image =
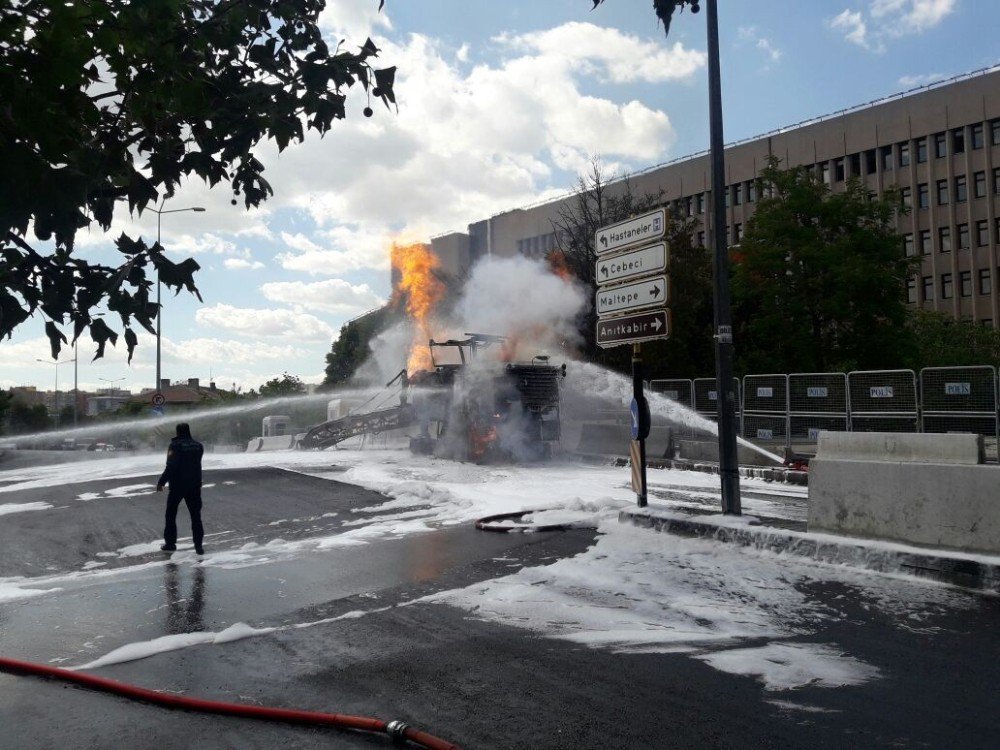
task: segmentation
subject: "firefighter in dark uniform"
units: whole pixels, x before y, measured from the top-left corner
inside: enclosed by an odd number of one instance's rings
[[[188,423],[181,423],[176,425],[176,436],[171,441],[167,455],[166,467],[157,484],[157,492],[162,491],[165,485],[169,485],[165,518],[164,543],[160,549],[170,552],[175,551],[177,538],[176,515],[182,499],[186,504],[191,518],[192,533],[196,554],[203,554],[203,528],[201,519],[202,497],[201,499],[203,445],[192,438]]]

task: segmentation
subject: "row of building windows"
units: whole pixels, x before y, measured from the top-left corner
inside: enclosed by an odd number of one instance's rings
[[[946,205],[950,203],[953,186],[954,203],[964,203],[968,201],[968,180],[965,174],[955,176],[952,186],[946,178],[935,182],[935,197],[937,205]],[[987,176],[985,171],[978,171],[973,174],[973,198],[977,199],[987,197]],[[922,209],[928,209],[930,205],[930,184],[920,182],[917,186],[917,208]],[[900,191],[900,197],[903,205],[907,207],[913,207],[913,191],[911,187],[902,187]],[[992,186],[994,194],[1000,194],[1000,168],[994,168],[992,174]]]
[[[900,168],[910,166],[913,155],[918,163],[927,163],[929,144],[933,147],[934,158],[939,158],[966,153],[966,130],[962,127],[917,139],[913,142],[912,157],[910,141],[906,141],[869,150],[833,160],[833,169],[827,161],[807,168],[825,182],[842,182],[849,176],[876,175],[880,164],[883,172],[893,171],[896,166]],[[983,149],[985,143],[985,133],[983,123],[978,123],[969,127],[969,139],[973,150]],[[1000,145],[1000,119],[989,122],[991,145]]]
[[[883,172],[892,171],[896,166],[905,167],[911,164],[911,143],[907,141],[835,159],[831,162],[827,161],[805,167],[806,171],[817,176],[825,183],[842,182],[849,176],[860,176],[876,174],[880,161]],[[928,161],[928,146],[932,145],[935,158],[943,158],[949,154],[956,155],[966,152],[966,129],[962,127],[917,139],[913,143],[917,164]],[[724,203],[726,208],[757,202],[759,190],[757,179],[727,186]],[[704,192],[672,201],[670,210],[677,216],[691,217],[704,214],[711,192]],[[985,131],[982,122],[969,127],[969,140],[974,151],[985,146]],[[975,172],[974,177],[974,197],[986,196],[986,172]],[[955,192],[957,203],[967,200],[967,178],[963,175],[956,178]],[[1000,119],[989,122],[991,145],[1000,145]],[[948,180],[938,180],[938,205],[948,204]],[[924,183],[918,186],[919,208],[929,207],[929,186]],[[993,170],[993,190],[1000,194],[1000,167]],[[903,188],[904,202],[912,198],[911,188]]]
[[[949,272],[940,274],[939,285],[941,299],[953,299],[954,292],[953,274]],[[991,269],[984,268],[977,271],[979,295],[990,295],[992,291]],[[971,297],[973,292],[973,279],[971,271],[960,271],[959,276],[959,292],[961,297]],[[921,281],[922,301],[933,301],[935,292],[933,276],[922,276]],[[909,278],[907,282],[907,302],[912,303],[917,303],[917,278]]]
[[[978,220],[973,225],[974,234],[970,232],[970,227],[968,223],[960,223],[956,225],[954,237],[957,241],[956,245],[960,250],[969,249],[974,236],[976,247],[983,247],[990,244],[990,234],[988,220]],[[933,251],[931,230],[927,229],[919,232],[915,237],[913,233],[904,233],[903,238],[904,255],[911,257],[918,255],[930,255]],[[951,226],[944,226],[937,229],[938,251],[942,253],[952,252],[953,247],[953,235]],[[994,220],[994,239],[1000,245],[1000,218]]]

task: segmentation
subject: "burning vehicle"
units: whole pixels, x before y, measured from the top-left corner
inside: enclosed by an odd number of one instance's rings
[[[551,365],[547,356],[537,356],[528,362],[504,361],[505,337],[467,332],[462,340],[428,341],[428,366],[411,373],[404,368],[385,388],[400,387],[399,405],[364,413],[353,414],[315,426],[300,440],[299,447],[320,449],[330,447],[352,437],[411,427],[417,427],[417,434],[410,439],[410,450],[418,454],[432,454],[457,460],[486,461],[529,461],[547,458],[551,453],[551,445],[560,439],[559,380],[566,374],[566,365]]]

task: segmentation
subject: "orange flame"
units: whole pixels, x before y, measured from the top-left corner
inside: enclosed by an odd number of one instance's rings
[[[562,250],[554,249],[547,255],[547,261],[551,272],[565,281],[573,279],[575,275],[569,266],[565,253]]]
[[[446,293],[446,286],[435,273],[441,264],[428,245],[419,243],[405,245],[393,244],[391,251],[391,262],[396,280],[394,294],[395,302],[405,299],[406,311],[415,326],[414,339],[411,345],[406,368],[411,373],[433,369],[427,342],[431,337],[431,318],[437,306]]]

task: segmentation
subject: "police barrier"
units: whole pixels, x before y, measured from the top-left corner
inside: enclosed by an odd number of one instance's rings
[[[717,420],[718,408],[718,395],[715,378],[697,378],[693,380],[694,396],[694,407],[696,412],[713,421]],[[736,418],[737,432],[742,435],[741,392],[739,379],[734,377],[733,382],[734,396],[736,407]]]
[[[816,444],[820,431],[848,431],[850,426],[849,420],[848,391],[847,376],[843,373],[831,372],[827,373],[797,373],[789,375],[789,394],[790,440],[791,444]]]
[[[1000,421],[998,417],[997,373],[993,366],[968,366],[964,367],[935,367],[925,368],[920,371],[922,432],[962,432],[979,434],[991,440],[997,440],[1000,435]]]
[[[783,374],[767,374],[763,375],[746,375],[743,380],[743,403],[742,408],[744,437],[756,442],[777,443],[788,447],[789,427],[788,376]]]
[[[691,409],[694,402],[694,392],[692,379],[654,379],[649,382],[649,389],[653,392],[657,393],[677,402]]]
[[[850,429],[854,431],[879,432],[919,432],[920,426],[917,392],[917,379],[913,370],[856,371],[848,373]]]

